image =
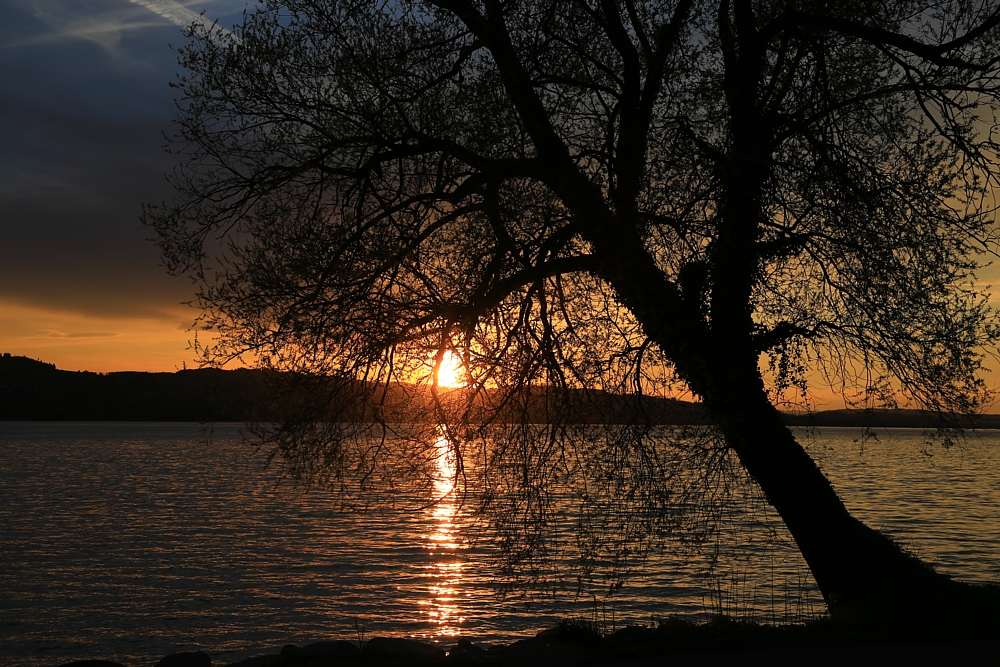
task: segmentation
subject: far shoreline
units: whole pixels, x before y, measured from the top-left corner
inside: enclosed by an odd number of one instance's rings
[[[284,387],[280,399],[274,396],[275,386],[290,379],[270,371],[246,369],[224,370],[215,368],[185,369],[171,373],[119,372],[102,374],[85,371],[63,371],[49,363],[0,352],[0,421],[81,422],[172,422],[235,423],[281,421],[284,409],[279,403],[295,402],[294,383]],[[700,403],[664,397],[623,395],[594,390],[566,389],[561,395],[545,388],[532,389],[525,415],[489,415],[497,423],[519,422],[523,416],[529,423],[550,424],[547,402],[560,404],[559,423],[578,425],[623,424],[637,423],[668,426],[707,425],[711,421]],[[781,413],[789,426],[818,427],[901,428],[991,430],[1000,428],[1000,414],[985,414],[971,417],[903,409],[842,409]],[[374,406],[382,396],[370,397],[344,414],[347,422],[374,423],[376,413],[392,424],[413,421],[401,394],[410,394],[419,402],[427,387],[402,386],[385,388],[388,412]]]

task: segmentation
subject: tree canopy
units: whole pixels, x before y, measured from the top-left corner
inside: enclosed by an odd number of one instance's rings
[[[818,380],[853,390],[861,402],[904,400],[941,413],[972,413],[990,400],[981,367],[999,332],[977,271],[996,250],[997,119],[1000,64],[1000,5],[994,2],[815,2],[730,0],[406,1],[265,0],[232,32],[194,26],[179,59],[187,73],[178,80],[176,202],[146,212],[170,269],[200,279],[205,321],[220,332],[216,358],[250,354],[257,363],[317,378],[312,427],[274,430],[279,449],[305,466],[342,460],[341,441],[314,425],[333,422],[352,395],[428,378],[436,415],[449,424],[483,423],[512,405],[527,406],[537,388],[600,389],[634,396],[685,391],[703,402],[721,437],[787,524],[833,611],[909,606],[906,588],[953,590],[939,577],[852,517],[778,416],[774,403]],[[468,374],[469,390],[444,397],[430,368],[456,353]],[[642,450],[650,431],[637,429],[626,441]],[[552,461],[541,454],[526,457],[542,469]],[[546,437],[522,428],[522,442]],[[633,423],[643,423],[639,397]]]

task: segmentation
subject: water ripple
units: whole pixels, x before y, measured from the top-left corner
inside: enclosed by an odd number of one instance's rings
[[[198,426],[190,424],[0,423],[0,665],[51,665],[68,659],[101,658],[148,665],[166,653],[199,649],[209,651],[220,665],[292,642],[376,634],[424,637],[445,642],[457,634],[493,642],[532,633],[567,614],[591,613],[618,624],[674,614],[706,613],[708,597],[729,591],[728,608],[777,617],[822,611],[818,597],[798,556],[788,544],[753,553],[709,583],[701,561],[668,552],[651,558],[645,570],[604,605],[568,594],[550,599],[499,599],[490,569],[489,543],[469,544],[462,536],[469,509],[449,499],[446,485],[435,490],[443,501],[420,513],[390,508],[364,513],[346,512],[322,492],[275,485],[273,474],[241,444],[237,426],[218,425],[208,447]],[[992,433],[929,457],[922,432],[895,428],[860,448],[857,429],[827,429],[804,440],[852,512],[957,578],[983,582],[1000,580],[1000,435]],[[571,594],[574,572],[570,562],[562,563]]]

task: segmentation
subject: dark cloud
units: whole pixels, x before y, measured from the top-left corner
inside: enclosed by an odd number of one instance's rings
[[[168,276],[160,267],[157,253],[138,221],[142,203],[163,201],[173,196],[163,177],[174,161],[163,150],[162,133],[171,123],[172,90],[167,85],[177,74],[176,56],[167,45],[182,43],[183,37],[176,24],[149,9],[158,7],[178,17],[206,8],[209,17],[231,22],[244,5],[219,2],[182,6],[167,0],[137,4],[122,0],[0,0],[0,299],[41,307],[114,317],[165,317],[176,323],[178,304],[192,297],[188,281]]]

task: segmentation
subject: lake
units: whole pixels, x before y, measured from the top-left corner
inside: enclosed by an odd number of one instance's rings
[[[215,425],[209,442],[198,424],[151,423],[0,422],[0,665],[55,665],[78,658],[114,659],[129,665],[152,665],[161,656],[183,650],[206,650],[219,665],[293,644],[329,638],[361,639],[379,635],[418,637],[447,644],[459,635],[487,643],[529,636],[565,617],[583,617],[610,629],[670,616],[703,617],[716,611],[767,621],[795,621],[823,614],[822,601],[788,538],[765,512],[749,525],[740,516],[719,531],[718,540],[684,546],[659,545],[620,589],[580,577],[579,555],[572,553],[574,521],[567,520],[551,544],[569,546],[548,562],[544,588],[513,586],[496,572],[496,548],[472,514],[473,503],[447,498],[448,484],[425,490],[429,502],[383,505],[363,512],[320,488],[306,489],[278,480],[277,470],[241,441],[239,425]],[[1000,432],[983,432],[948,450],[930,443],[920,430],[879,429],[877,440],[859,443],[860,429],[826,428],[799,435],[853,513],[958,579],[981,582],[1000,581]]]

